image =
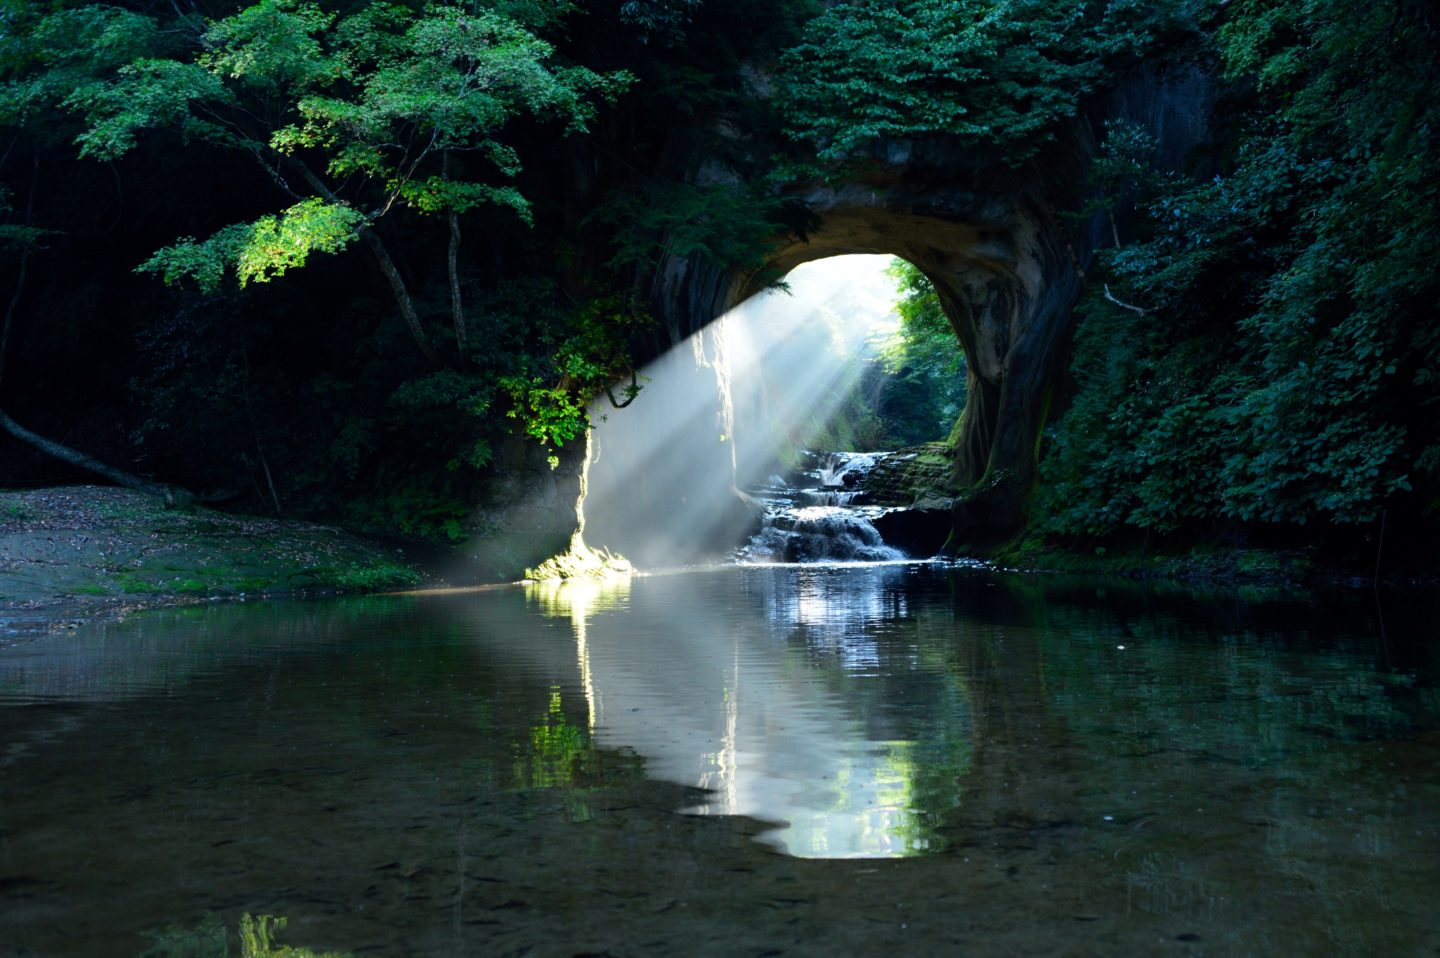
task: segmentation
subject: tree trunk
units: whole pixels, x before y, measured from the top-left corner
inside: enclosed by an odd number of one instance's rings
[[[418,347],[428,360],[437,365],[441,365],[440,359],[427,342],[418,316],[403,280],[393,260],[381,240],[372,228],[365,227],[360,230],[360,235],[370,249],[390,285],[403,319]]]
[[[14,321],[23,292],[28,272],[28,262],[34,245],[33,241],[27,240],[21,250],[18,273],[14,292],[7,307],[3,325],[0,329],[0,385],[3,385],[9,346]],[[35,190],[39,172],[39,153],[34,156],[31,185],[27,196],[24,225],[28,228],[32,225]]]
[[[439,358],[427,342],[411,297],[400,273],[384,244],[372,227],[366,226],[359,229],[359,234],[370,249],[390,285],[403,319],[422,353],[434,364],[442,365]],[[309,186],[328,201],[338,204],[343,201],[312,171],[303,163],[291,156],[291,161]]]
[[[72,465],[97,474],[117,484],[164,500],[167,505],[184,504],[194,501],[195,497],[186,490],[164,484],[152,482],[134,474],[105,463],[62,444],[49,440],[22,427],[5,413],[0,410],[0,427],[17,439],[49,455]]]
[[[447,256],[447,266],[451,297],[452,316],[457,345],[463,357],[467,347],[467,331],[461,296],[461,289],[458,276],[458,252],[461,241],[461,235],[458,212],[452,209],[448,211],[449,241]],[[450,151],[446,150],[443,157],[442,174],[447,182],[450,177]]]
[[[458,251],[461,239],[458,213],[452,210],[448,213],[449,222],[450,240],[448,250],[448,269],[451,297],[453,322],[458,346],[463,355],[467,347],[467,332],[461,297],[461,290],[458,277]]]

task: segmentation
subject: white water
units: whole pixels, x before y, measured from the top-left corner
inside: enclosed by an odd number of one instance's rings
[[[886,454],[833,452],[820,456],[810,455],[814,467],[798,472],[790,482],[777,475],[751,492],[763,509],[761,529],[735,554],[740,563],[891,561],[907,558],[905,553],[884,543],[872,520],[886,510],[863,504],[864,492],[853,488]]]

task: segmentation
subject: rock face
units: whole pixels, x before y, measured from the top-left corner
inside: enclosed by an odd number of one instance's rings
[[[464,578],[485,581],[522,579],[525,569],[566,550],[577,527],[577,504],[581,494],[581,476],[586,454],[584,442],[576,442],[557,450],[558,465],[552,466],[544,449],[535,442],[516,437],[498,452],[496,472],[486,501],[479,506],[474,520],[481,534],[466,547],[466,558],[473,566]]]

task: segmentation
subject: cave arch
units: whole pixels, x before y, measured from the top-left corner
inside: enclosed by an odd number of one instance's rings
[[[1037,475],[1038,446],[1081,284],[1080,257],[1066,224],[1046,212],[1048,206],[1023,191],[984,193],[945,184],[858,183],[815,188],[802,196],[816,219],[813,230],[775,246],[764,270],[728,271],[694,259],[670,259],[658,271],[653,294],[656,312],[676,343],[763,288],[767,278],[818,258],[860,253],[902,256],[926,274],[934,285],[967,361],[967,395],[954,454],[954,486],[960,491],[952,512],[951,550],[985,550],[1013,536],[1023,524],[1023,501]]]

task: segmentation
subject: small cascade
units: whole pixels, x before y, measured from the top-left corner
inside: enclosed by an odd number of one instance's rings
[[[878,462],[886,457],[886,453],[865,453],[831,452],[825,455],[819,466],[812,474],[823,488],[850,488],[861,483]]]
[[[886,511],[883,507],[865,506],[864,478],[887,454],[833,452],[821,455],[807,454],[807,465],[790,481],[775,474],[762,486],[752,490],[752,497],[763,507],[762,528],[735,555],[740,563],[791,562],[895,561],[909,558],[903,551],[885,544],[872,521]]]

